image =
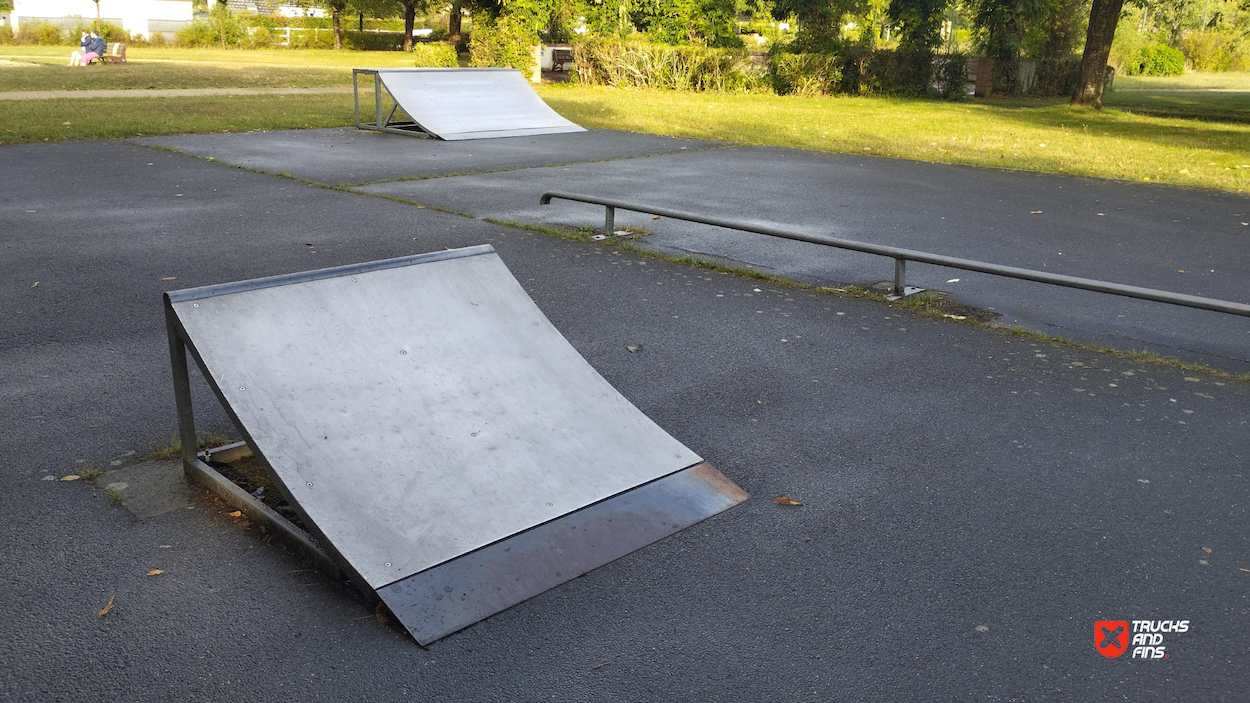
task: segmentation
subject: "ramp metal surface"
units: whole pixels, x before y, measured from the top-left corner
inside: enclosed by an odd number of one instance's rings
[[[515,69],[489,68],[415,68],[411,69],[353,69],[356,123],[358,128],[414,134],[424,134],[445,140],[458,140],[578,132],[586,130],[562,117],[542,101],[521,72]],[[374,76],[374,122],[361,120],[359,78],[363,75]],[[397,107],[407,114],[410,120],[393,120]],[[388,109],[383,98],[383,86],[394,102]]]
[[[639,411],[592,368],[548,321],[489,245],[170,293],[166,297],[177,388],[179,380],[179,344],[187,347],[237,427],[303,521],[366,592],[377,592],[421,643],[431,641],[742,501],[746,495]],[[181,433],[192,437],[189,393],[179,391]]]

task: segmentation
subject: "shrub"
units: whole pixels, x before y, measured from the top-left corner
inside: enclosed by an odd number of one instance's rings
[[[740,49],[718,49],[694,46],[676,46],[633,40],[590,39],[574,44],[574,57],[579,82],[617,87],[642,87],[686,91],[747,92],[768,88],[765,71],[753,64],[747,51]]]
[[[1237,54],[1238,42],[1233,38],[1215,30],[1203,33],[1188,32],[1181,39],[1179,47],[1191,67],[1197,71],[1220,72],[1229,70]]]
[[[10,45],[14,43],[15,37],[11,25],[7,24],[0,26],[0,45]]]
[[[344,48],[354,50],[377,51],[393,51],[402,49],[403,37],[403,32],[391,32],[379,33],[371,32],[343,31],[341,37]]]
[[[1121,67],[1121,71],[1127,75],[1151,75],[1160,76],[1181,75],[1184,71],[1185,58],[1181,52],[1161,43],[1157,43],[1143,48],[1132,58]]]
[[[458,57],[454,48],[450,43],[442,42],[427,42],[414,44],[413,49],[414,66],[419,67],[439,68],[443,67],[454,68],[458,66]]]
[[[531,52],[536,40],[532,33],[519,24],[492,20],[484,12],[474,16],[474,31],[469,45],[470,57],[470,65],[474,67],[507,67],[519,69],[528,74],[533,68],[534,58]]]
[[[967,100],[967,59],[966,55],[956,53],[936,56],[933,61],[933,90],[937,95],[952,100]]]
[[[103,23],[100,32],[101,37],[108,43],[120,42],[123,43],[132,43],[132,38],[130,32],[112,23]]]
[[[71,37],[69,33],[63,31],[61,25],[44,22],[22,22],[14,37],[14,43],[22,45],[78,45],[79,32],[75,31]]]
[[[1036,64],[1033,92],[1039,96],[1048,97],[1071,95],[1075,92],[1079,76],[1082,57],[1077,56],[1061,59],[1037,59]]]
[[[838,91],[842,82],[842,61],[836,56],[831,54],[805,53],[800,54],[779,53],[771,55],[769,70],[773,88],[777,94],[806,96],[829,95]]]

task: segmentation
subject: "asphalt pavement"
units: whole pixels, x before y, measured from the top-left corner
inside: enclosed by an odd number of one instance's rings
[[[774,148],[741,148],[714,141],[682,140],[606,131],[506,140],[446,143],[397,135],[330,129],[239,135],[195,135],[138,140],[242,166],[323,183],[354,186],[362,191],[503,221],[602,227],[602,207],[558,201],[542,208],[537,199],[545,190],[564,190],[957,257],[1243,303],[1249,301],[1241,275],[1250,265],[1250,200],[1246,195],[1201,189]],[[1005,323],[1102,346],[1154,352],[1239,373],[1250,373],[1250,319],[914,263],[908,270],[908,284],[946,293],[962,303],[993,311]],[[653,232],[643,246],[678,255],[688,253],[814,283],[874,285],[893,277],[893,262],[885,258],[620,211],[616,223]]]
[[[1250,385],[929,317],[868,300],[790,288],[668,263],[600,244],[562,240],[362,193],[329,189],[134,143],[82,142],[0,147],[0,330],[0,542],[5,554],[0,604],[0,696],[18,700],[212,700],[237,699],[494,701],[499,700],[1244,700],[1250,676],[1246,454],[1250,451]],[[161,299],[162,291],[483,243],[491,243],[552,322],[603,376],[655,421],[753,496],[744,504],[422,649],[393,624],[381,625],[361,600],[199,494],[179,509],[140,522],[84,481],[48,481],[93,467],[129,466],[176,431]],[[504,167],[614,158],[620,168],[744,152],[739,148],[666,156],[656,145],[550,154],[498,140],[474,144],[474,154],[498,147]],[[1097,620],[1189,621],[1188,632],[1163,634],[1166,658],[1104,657],[1094,642]],[[201,381],[196,383],[200,427],[232,432]],[[1232,196],[1159,189],[1172,202],[1233,204]],[[505,182],[482,188],[475,216],[514,196]],[[813,156],[775,150],[770,159],[808,164]],[[400,177],[346,171],[340,183]],[[787,212],[803,213],[812,200],[794,196]],[[1185,216],[1215,218],[1212,204]],[[312,132],[272,135],[272,139],[307,139]],[[325,166],[306,154],[309,173]],[[565,189],[592,182],[580,174]]]

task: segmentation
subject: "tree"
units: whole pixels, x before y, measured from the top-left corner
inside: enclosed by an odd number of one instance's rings
[[[1046,0],[976,0],[974,22],[981,34],[979,42],[986,55],[994,59],[994,91],[1014,96],[1019,93],[1018,78],[1020,59],[1027,29],[1042,20],[1047,10]]]
[[[793,16],[798,19],[798,30],[794,44],[797,51],[814,52],[830,52],[840,43],[843,17],[848,14],[859,14],[865,4],[865,0],[777,0],[772,9],[772,16],[778,20],[785,20]]]
[[[321,5],[330,10],[332,19],[332,25],[335,50],[341,50],[341,15],[346,11],[348,4],[348,0],[319,0]]]
[[[941,42],[941,26],[952,0],[891,0],[888,10],[888,14],[893,23],[899,27],[899,48],[905,50],[933,51]]]
[[[1093,0],[1087,34],[1077,86],[1070,104],[1092,107],[1101,109],[1107,63],[1124,0]]]

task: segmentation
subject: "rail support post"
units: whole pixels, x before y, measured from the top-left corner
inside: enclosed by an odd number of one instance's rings
[[[612,237],[615,231],[614,220],[615,208],[612,206],[605,206],[605,219],[604,234],[608,237]]]
[[[895,266],[893,294],[901,297],[906,295],[906,287],[905,283],[906,269],[906,259],[902,258],[894,258]]]

